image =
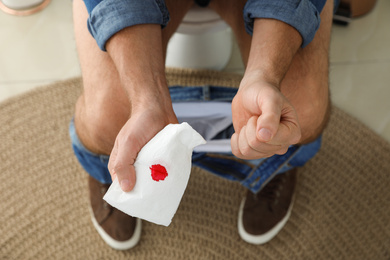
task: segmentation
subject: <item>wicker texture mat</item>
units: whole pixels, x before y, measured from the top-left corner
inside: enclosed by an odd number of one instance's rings
[[[73,156],[69,141],[67,127],[73,113],[74,104],[81,90],[81,79],[72,79],[35,90],[8,100],[0,105],[0,259],[378,259],[390,259],[390,145],[356,120],[334,106],[331,121],[324,135],[323,147],[320,153],[301,170],[295,206],[290,219],[286,226],[274,240],[264,246],[253,246],[242,241],[237,234],[237,210],[245,191],[239,184],[230,182],[194,168],[180,207],[169,228],[144,222],[141,242],[135,249],[125,252],[115,251],[106,246],[92,226],[88,210],[86,175]],[[222,73],[203,71],[169,70],[168,79],[170,84],[193,85],[211,84],[215,85],[238,86],[241,76]]]

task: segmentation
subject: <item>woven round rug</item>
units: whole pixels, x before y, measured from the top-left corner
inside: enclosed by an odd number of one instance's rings
[[[330,122],[324,134],[322,150],[312,160],[299,170],[299,179],[295,204],[291,217],[283,230],[270,242],[261,246],[250,245],[241,240],[237,231],[237,219],[239,204],[246,191],[239,184],[222,179],[197,168],[193,168],[188,186],[173,222],[168,228],[144,221],[141,241],[134,249],[127,251],[115,251],[105,244],[93,227],[88,210],[87,187],[87,175],[82,169],[73,155],[68,134],[68,125],[74,112],[74,104],[81,91],[81,78],[76,78],[40,88],[0,103],[0,259],[182,259],[386,259],[390,259],[390,145],[384,140],[354,118],[334,106]],[[237,87],[242,76],[218,72],[171,69],[167,71],[169,85],[213,85]]]

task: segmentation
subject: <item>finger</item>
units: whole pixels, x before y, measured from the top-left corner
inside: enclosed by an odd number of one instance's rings
[[[243,140],[242,134],[244,129],[245,129],[245,126],[244,126],[239,133],[234,133],[231,139],[232,152],[235,156],[239,158],[248,160],[256,158],[252,156],[255,151],[254,150],[251,154],[250,152],[250,148]],[[258,158],[261,158],[261,156],[258,156]]]
[[[231,136],[231,148],[232,152],[235,156],[240,158],[240,152],[238,148],[238,135],[239,134],[235,133]]]
[[[283,122],[280,126],[278,131],[277,133],[273,139],[272,143],[277,144],[281,144],[282,146],[291,145],[295,144],[299,142],[301,138],[301,131],[299,126],[300,125],[289,122]]]
[[[134,187],[136,179],[135,169],[133,165],[135,161],[137,151],[136,153],[131,146],[127,145],[120,145],[127,142],[121,142],[117,141],[116,144],[116,152],[115,157],[111,165],[110,172],[117,178],[122,190],[126,192],[131,191]]]
[[[283,146],[287,146],[298,143],[301,138],[301,131],[300,126],[298,121],[298,117],[296,112],[292,106],[286,103],[287,106],[283,109],[279,127],[277,132],[270,143],[271,144],[279,144]]]
[[[281,107],[274,99],[269,98],[262,101],[261,108],[261,114],[258,118],[257,123],[257,139],[263,142],[268,142],[273,139],[276,134],[278,130],[281,116]]]
[[[289,148],[284,148],[280,149],[280,146],[278,146],[270,145],[266,143],[261,143],[264,147],[263,149],[257,148],[261,150],[260,151],[253,149],[254,150],[250,153],[244,155],[241,151],[246,150],[244,149],[240,149],[239,140],[239,136],[241,136],[237,133],[234,133],[231,138],[231,144],[232,152],[236,157],[247,160],[263,158],[271,157],[275,154],[284,154],[287,150]]]
[[[275,154],[281,155],[285,154],[288,150],[289,147],[286,147],[282,148],[275,152]]]
[[[259,150],[254,149],[249,145],[248,138],[247,134],[246,134],[248,126],[244,126],[238,135],[238,140],[239,158],[245,159],[247,160],[263,158],[273,155],[273,152],[269,153],[264,151],[264,149],[259,148]],[[269,145],[265,143],[260,143],[261,147],[263,145],[269,147]]]
[[[246,137],[249,147],[261,154],[273,154],[282,149],[282,146],[278,144],[273,145],[275,144],[266,143],[262,141],[259,140],[256,134],[257,125],[257,121],[258,117],[254,116],[253,115],[248,121],[246,129]]]
[[[253,151],[252,149],[249,145],[246,136],[246,130],[247,126],[245,125],[246,126],[242,127],[240,133],[239,131],[238,140],[238,146],[240,154],[246,158],[248,158],[251,154],[252,153],[253,155]]]
[[[116,175],[113,170],[114,162],[116,161],[117,149],[117,141],[115,141],[114,146],[110,154],[108,165],[108,169],[110,173],[112,181],[116,178]]]
[[[242,152],[244,149],[241,149],[240,144],[240,135],[242,131],[238,132],[240,133],[234,133],[231,138],[231,143],[232,153],[237,157],[243,159],[251,159],[244,155]],[[246,127],[244,125],[244,127],[242,129]]]

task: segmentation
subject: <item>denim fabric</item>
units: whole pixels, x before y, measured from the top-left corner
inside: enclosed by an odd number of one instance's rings
[[[250,190],[255,193],[261,190],[268,181],[277,174],[282,173],[294,167],[298,167],[302,166],[314,156],[319,151],[321,144],[321,137],[311,143],[300,146],[291,146],[285,155],[275,155],[268,158],[256,160],[244,160],[237,158],[232,153],[193,153],[192,161],[194,165],[209,171],[219,176],[233,181],[237,181]],[[70,122],[70,135],[74,152],[79,161],[85,170],[93,177],[103,183],[111,183],[111,179],[107,166],[109,157],[105,155],[100,155],[92,153],[85,148],[80,141],[75,130],[73,120]],[[194,101],[199,101],[218,100],[231,102],[238,89],[224,87],[212,86],[203,86],[185,87],[175,86],[169,88],[171,97],[173,102]],[[233,127],[231,126],[214,138],[230,138],[234,131]]]
[[[243,160],[236,157],[232,154],[200,153],[194,153],[192,159],[193,165],[197,166],[226,179],[239,182],[254,193],[258,192],[277,174],[283,173],[293,168],[303,166],[308,161],[316,155],[320,148],[322,139],[321,136],[311,143],[299,146],[291,146],[285,154],[281,155],[275,155],[269,158],[254,160]]]
[[[253,32],[254,18],[270,18],[282,21],[294,27],[302,36],[302,48],[304,47],[312,41],[320,24],[320,9],[322,9],[326,1],[315,1],[318,6],[316,6],[309,0],[274,0],[266,1],[248,0],[244,8],[244,17],[246,30],[251,36]]]
[[[316,32],[320,25],[320,14],[327,0],[268,0],[264,1],[254,0],[248,0],[243,10],[246,31],[251,35],[253,34],[253,26],[255,18],[269,18],[282,21],[294,27],[302,36],[302,48],[308,45],[314,38]],[[334,0],[334,12],[335,12],[340,0]]]
[[[127,0],[84,0],[86,6],[89,13],[88,28],[100,48],[104,51],[106,42],[111,36],[123,29],[130,26],[140,24],[161,24],[162,28],[166,26],[169,20],[169,13],[166,7],[164,0],[135,0],[131,1]],[[291,25],[298,30],[301,35],[303,40],[302,47],[304,47],[312,41],[320,23],[320,13],[326,1],[321,0],[248,0],[244,9],[244,19],[247,32],[252,35],[253,31],[253,23],[255,18],[271,18],[279,20]],[[335,0],[336,4],[340,0]]]
[[[76,132],[73,118],[70,123],[69,130],[73,150],[76,157],[79,161],[84,170],[88,173],[94,178],[100,182],[105,184],[109,184],[112,182],[110,174],[107,167],[109,159],[109,155],[101,155],[93,153],[86,148],[81,142]]]
[[[84,0],[89,13],[89,17],[87,22],[88,28],[91,34],[95,39],[100,49],[106,52],[105,44],[114,34],[127,27],[140,24],[159,24],[163,27],[165,27],[169,20],[169,13],[165,5],[164,0],[134,0],[130,1],[118,0]]]

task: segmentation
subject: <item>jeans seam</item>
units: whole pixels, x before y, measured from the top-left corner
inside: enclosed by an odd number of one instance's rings
[[[167,8],[166,9],[165,1],[163,0],[155,0],[159,8],[162,15],[162,28],[166,27],[166,26],[170,19],[169,14],[169,12]]]

